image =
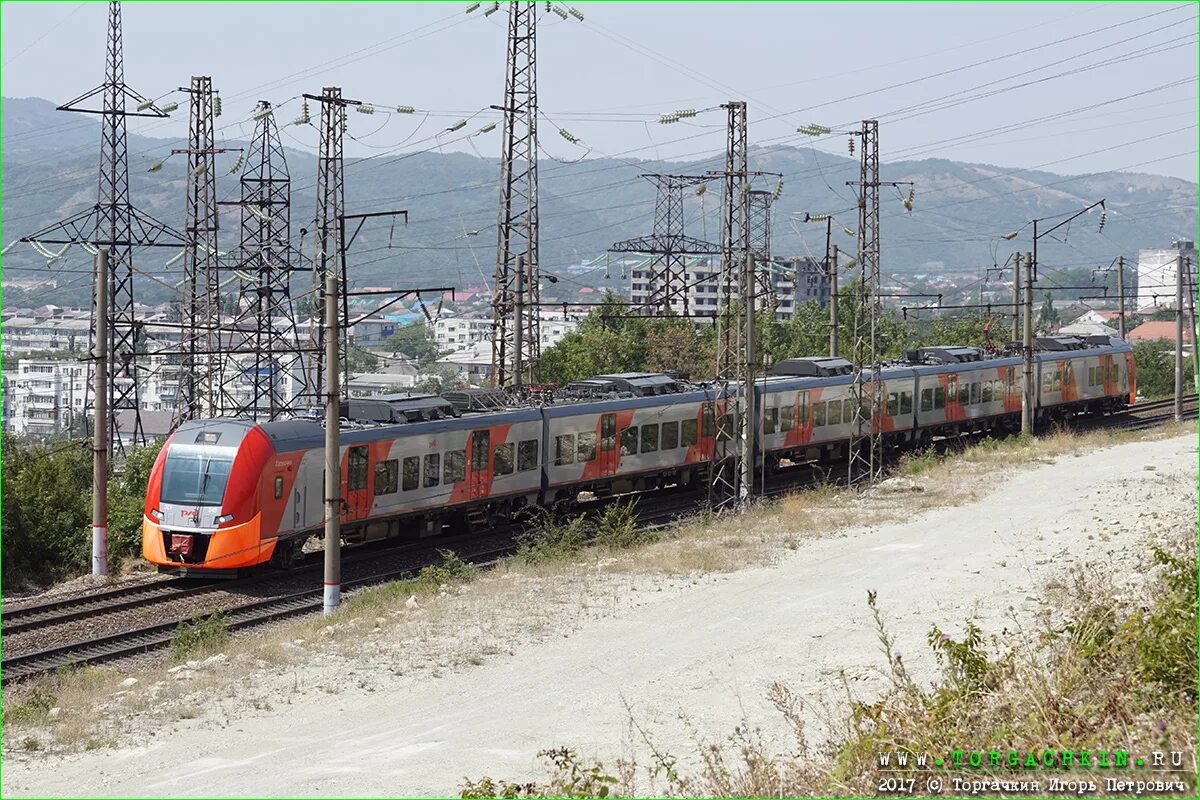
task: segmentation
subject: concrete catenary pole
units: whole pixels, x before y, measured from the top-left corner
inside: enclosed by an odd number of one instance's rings
[[[743,296],[742,300],[745,305],[745,354],[746,364],[745,383],[741,388],[744,400],[742,405],[744,418],[742,422],[741,461],[742,474],[739,489],[739,498],[743,503],[748,501],[754,496],[755,458],[754,446],[757,426],[757,414],[755,408],[755,372],[757,357],[755,345],[757,303],[756,305],[757,284],[755,276],[754,252],[748,248],[744,268],[745,272],[742,282]]]
[[[108,333],[109,285],[108,250],[100,247],[96,254],[96,321],[94,364],[95,413],[93,444],[92,559],[92,574],[96,576],[108,575],[108,458],[109,452],[108,361]]]
[[[1196,300],[1196,287],[1194,266],[1189,258],[1185,258],[1184,264],[1186,301],[1188,306],[1188,320],[1193,370],[1193,387],[1194,391],[1200,391],[1200,351],[1197,347],[1198,334]]]
[[[1174,418],[1176,422],[1183,422],[1183,388],[1184,384],[1183,373],[1183,335],[1184,323],[1183,290],[1184,260],[1181,252],[1176,259],[1177,270],[1176,289],[1175,359],[1175,389]]]
[[[1014,265],[1012,291],[1012,303],[1011,342],[1017,342],[1021,339],[1020,326],[1020,298],[1021,288],[1020,284],[1022,255],[1018,252],[1013,255]]]
[[[1034,263],[1032,254],[1027,252],[1025,275],[1025,286],[1022,348],[1023,352],[1022,432],[1023,435],[1032,435],[1034,424],[1034,409],[1035,403],[1033,357],[1033,295]]]
[[[1117,260],[1118,274],[1118,297],[1119,311],[1118,324],[1119,336],[1123,341],[1126,337],[1126,316],[1124,266],[1124,255],[1119,255]]]
[[[837,244],[833,244],[831,248],[830,267],[830,297],[829,301],[830,321],[830,357],[837,357],[839,348],[838,333],[839,320],[838,315],[838,261],[839,253]]]
[[[325,273],[325,336],[326,400],[325,431],[325,515],[323,610],[326,615],[335,612],[340,603],[340,508],[341,504],[340,445],[340,376],[338,314],[338,266],[332,265]]]

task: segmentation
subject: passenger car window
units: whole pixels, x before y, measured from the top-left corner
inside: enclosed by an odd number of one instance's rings
[[[396,493],[397,489],[398,475],[398,461],[393,459],[379,462],[375,465],[374,474],[374,496]]]
[[[679,423],[675,421],[661,423],[661,446],[663,450],[674,449],[679,445]]]
[[[824,426],[826,423],[826,407],[827,403],[816,403],[813,407],[813,422],[814,426]]]
[[[921,397],[920,410],[923,412],[933,411],[933,390],[930,388],[925,388],[921,390]]]
[[[537,468],[539,460],[538,453],[538,444],[537,440],[526,440],[520,442],[518,446],[518,452],[517,465],[518,471],[529,471]]]
[[[565,434],[556,436],[555,443],[555,466],[571,465],[575,461],[575,434]]]
[[[728,441],[732,439],[735,430],[734,423],[734,418],[732,414],[726,413],[717,420],[717,439],[720,441]]]
[[[420,478],[420,457],[416,456],[412,456],[403,458],[402,469],[402,489],[406,491],[416,490],[419,486]]]
[[[424,487],[427,488],[435,487],[439,485],[441,474],[441,457],[437,452],[432,454],[426,454],[424,458]]]
[[[798,422],[802,425],[808,423],[809,399],[808,392],[803,392],[799,394],[799,407]]]
[[[701,435],[707,438],[713,436],[715,432],[715,423],[714,410],[711,403],[706,403],[702,405],[701,428]]]
[[[592,432],[587,432],[578,434],[577,447],[577,460],[580,462],[585,462],[593,460],[596,455],[596,434]]]
[[[898,415],[899,411],[899,397],[897,392],[889,392],[886,407],[886,414],[893,417]]]
[[[465,477],[465,450],[459,450],[446,452],[443,464],[443,475],[444,483],[455,483],[463,481]]]
[[[782,410],[780,430],[785,433],[793,430],[795,426],[795,408],[791,405],[784,405]]]
[[[778,425],[779,409],[775,407],[764,409],[763,428],[764,435],[774,434]]]
[[[945,405],[945,390],[940,386],[934,388],[934,405],[935,409],[944,409]]]
[[[909,391],[905,391],[901,393],[900,400],[900,414],[902,415],[911,414],[913,410],[913,394]]]
[[[688,447],[694,446],[697,442],[697,422],[694,418],[681,421],[681,446]]]
[[[974,404],[978,404],[981,400],[981,386],[979,382],[971,382],[969,389],[969,403]]]
[[[620,455],[632,455],[637,454],[638,436],[638,426],[630,426],[621,431],[620,438]]]
[[[514,466],[514,445],[511,443],[496,445],[494,452],[493,463],[493,470],[495,475],[508,475],[512,473]]]
[[[993,398],[992,386],[992,382],[982,382],[981,403],[991,403]]]
[[[653,452],[658,450],[659,428],[659,424],[646,424],[641,427],[641,453]]]

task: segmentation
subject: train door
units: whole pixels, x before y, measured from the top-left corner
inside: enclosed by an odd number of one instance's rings
[[[603,477],[611,476],[617,473],[619,458],[619,451],[617,445],[617,418],[615,412],[601,415],[599,444],[597,455],[599,474]]]
[[[486,496],[490,489],[490,477],[491,473],[489,461],[490,455],[490,433],[487,429],[474,431],[471,438],[470,457],[470,473],[469,478],[470,496],[474,498]]]
[[[349,447],[346,473],[343,483],[343,517],[349,521],[361,519],[369,515],[372,503],[371,488],[369,484],[369,449],[367,445]]]
[[[699,437],[701,451],[707,459],[712,459],[715,450],[714,445],[717,429],[717,420],[713,402],[704,402],[701,407],[701,413]]]

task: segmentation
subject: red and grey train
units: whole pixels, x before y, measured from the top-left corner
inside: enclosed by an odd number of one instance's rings
[[[434,536],[449,528],[483,528],[506,520],[523,508],[574,501],[584,491],[603,496],[643,491],[669,485],[704,485],[727,402],[738,388],[686,384],[665,375],[628,374],[599,377],[572,385],[564,395],[540,407],[483,407],[470,392],[434,397],[393,396],[350,401],[341,438],[342,536],[349,544],[384,538]],[[173,433],[161,451],[148,484],[143,527],[143,557],[163,570],[226,574],[267,563],[290,565],[306,539],[323,531],[324,429],[315,418],[260,423],[226,418],[187,422]],[[872,424],[889,448],[915,445],[939,435],[1020,428],[1022,358],[988,357],[976,348],[925,348],[866,377],[884,384]],[[755,384],[758,454],[771,469],[781,461],[818,462],[845,457],[854,421],[851,364],[840,359],[806,358],[785,360]],[[1042,338],[1034,360],[1037,421],[1111,412],[1135,402],[1135,369],[1131,348],[1120,339]]]

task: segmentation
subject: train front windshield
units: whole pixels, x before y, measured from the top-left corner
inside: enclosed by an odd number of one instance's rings
[[[172,447],[165,461],[161,492],[161,503],[200,506],[217,506],[221,504],[226,485],[232,466],[234,451],[230,449],[202,448],[189,449]]]

